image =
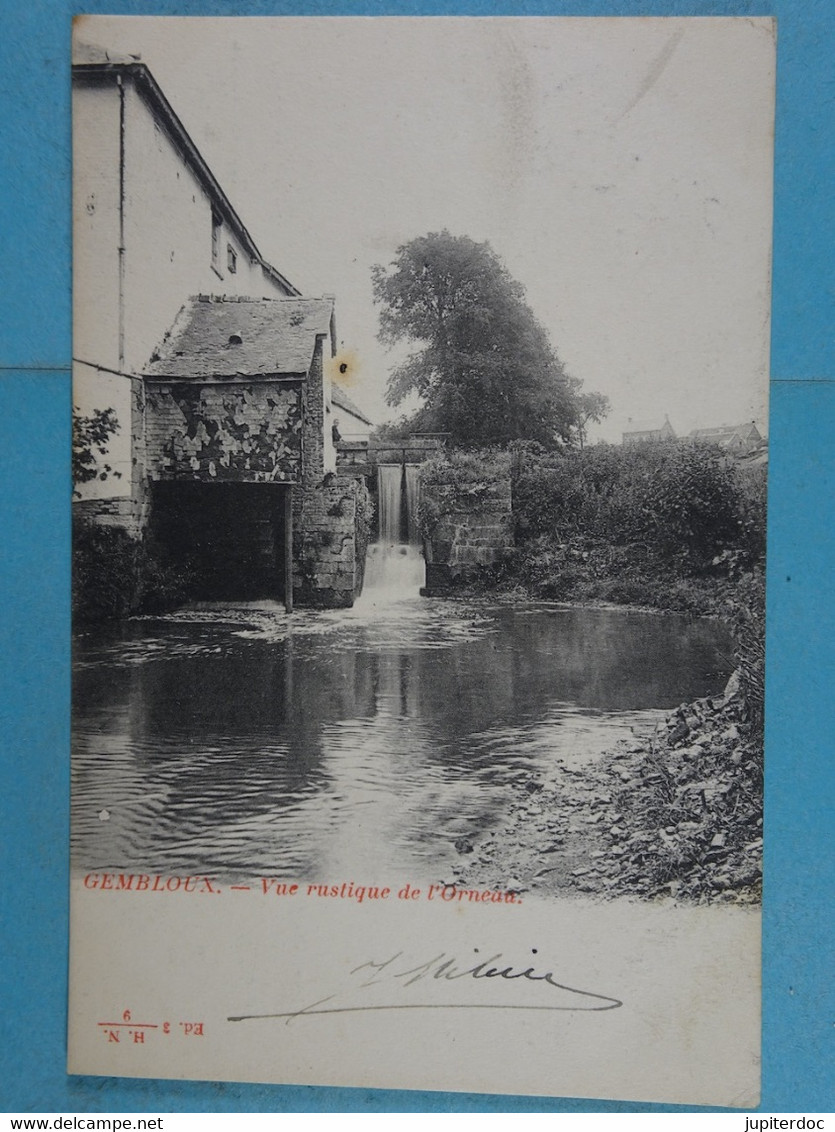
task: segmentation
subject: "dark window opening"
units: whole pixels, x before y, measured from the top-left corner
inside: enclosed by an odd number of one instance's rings
[[[212,237],[211,244],[212,266],[219,270],[220,245],[222,226],[222,219],[217,213],[212,212]]]
[[[227,247],[227,268],[230,273],[236,273],[237,267],[237,256],[233,247],[228,244]]]

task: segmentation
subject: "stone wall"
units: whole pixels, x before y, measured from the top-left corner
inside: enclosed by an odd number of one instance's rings
[[[349,474],[355,476],[371,476],[375,469],[376,459],[374,450],[369,448],[369,441],[347,441],[343,440],[337,443],[336,456],[336,464],[339,474]]]
[[[143,529],[138,509],[133,499],[127,496],[74,500],[73,505],[73,519],[94,523],[100,526],[120,528],[133,538],[141,537]]]
[[[365,440],[355,441],[341,440],[337,446],[337,468],[341,471],[356,475],[374,476],[377,464],[420,464],[438,455],[444,448],[443,442],[435,438],[425,437],[412,437],[398,444]]]
[[[145,411],[146,465],[150,479],[166,479],[262,483],[285,483],[298,481],[302,454],[302,416],[300,383],[277,381],[204,383],[147,382]],[[305,433],[310,432],[309,422],[305,421]],[[305,435],[305,450],[310,445]]]
[[[452,591],[458,586],[478,581],[479,577],[502,562],[514,544],[509,458],[496,456],[488,473],[480,483],[461,485],[451,469],[446,482],[436,477],[422,485],[423,508],[435,519],[430,538],[425,540],[426,575],[425,596],[442,596]]]
[[[294,599],[301,605],[331,608],[352,606],[362,573],[362,563],[357,561],[356,544],[357,498],[359,486],[352,477],[338,478],[329,476],[328,481],[301,493],[294,491],[293,582]]]
[[[124,528],[133,537],[141,537],[148,522],[152,484],[289,484],[293,486],[293,592],[297,604],[321,607],[350,607],[362,584],[365,542],[361,538],[358,557],[356,541],[359,497],[367,493],[364,483],[349,474],[325,473],[323,340],[318,339],[307,381],[281,379],[202,381],[145,380],[133,383],[131,409],[132,468],[130,496],[77,502],[78,515],[105,525]]]
[[[294,488],[293,517],[293,599],[301,605],[330,608],[351,607],[361,585],[363,563],[357,561],[356,535],[357,498],[362,486],[352,476],[325,472],[325,446],[324,429],[325,413],[323,343],[320,338],[317,343],[307,381],[304,388],[302,476],[300,485]]]
[[[325,472],[325,440],[324,436],[325,418],[325,403],[323,355],[324,347],[322,337],[318,337],[303,393],[303,433],[302,482],[306,491],[311,489],[321,482]]]

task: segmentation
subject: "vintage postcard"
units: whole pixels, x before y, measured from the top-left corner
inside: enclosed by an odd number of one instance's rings
[[[74,287],[74,645],[69,1069],[72,1073],[574,1096],[697,1105],[755,1106],[759,1092],[765,514],[775,28],[770,18],[81,18],[73,27]]]

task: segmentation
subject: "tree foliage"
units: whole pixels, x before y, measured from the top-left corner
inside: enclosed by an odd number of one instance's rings
[[[75,485],[89,482],[96,479],[105,480],[111,475],[118,478],[121,473],[113,471],[110,465],[101,461],[108,453],[109,438],[119,429],[119,424],[115,411],[111,408],[103,410],[95,410],[90,416],[82,415],[77,411],[73,411],[72,432],[72,478]]]
[[[387,268],[377,265],[372,271],[374,302],[380,306],[380,340],[389,347],[404,342],[419,346],[390,375],[387,393],[388,404],[399,405],[411,394],[417,394],[423,404],[408,422],[412,430],[448,432],[453,442],[465,446],[501,444],[524,437],[552,447],[582,435],[587,421],[606,409],[603,398],[581,409],[579,381],[567,375],[545,332],[526,303],[523,286],[513,279],[490,245],[443,231],[415,239],[397,249],[396,259]]]
[[[600,423],[608,414],[610,410],[610,401],[605,395],[594,392],[588,392],[577,395],[577,436],[580,448],[584,447],[587,436],[587,430],[590,422]]]

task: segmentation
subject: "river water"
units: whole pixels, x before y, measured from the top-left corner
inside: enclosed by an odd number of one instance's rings
[[[396,558],[397,584],[389,590],[376,585],[373,559],[366,592],[353,610],[286,614],[277,604],[211,605],[79,635],[75,648],[72,848],[74,868],[209,874],[225,880],[265,875],[308,880],[442,878],[460,852],[461,841],[500,831],[515,792],[547,781],[563,766],[581,767],[623,738],[652,724],[664,709],[721,690],[730,672],[730,643],[722,627],[714,622],[630,611],[421,599],[413,589],[415,560],[405,553]]]

